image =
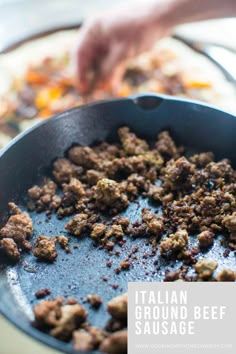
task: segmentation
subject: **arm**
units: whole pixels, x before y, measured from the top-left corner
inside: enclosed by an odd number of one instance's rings
[[[168,23],[173,26],[186,23],[198,21],[228,17],[232,17],[236,16],[236,0],[203,0],[167,0],[163,16]],[[153,11],[157,11],[155,4],[153,4]],[[154,22],[155,20],[155,14],[154,17]]]
[[[144,4],[133,5],[116,11],[114,10],[99,16],[86,24],[80,32],[76,53],[77,79],[80,91],[84,93],[88,92],[95,83],[97,85],[106,82],[117,82],[123,75],[124,64],[126,60],[151,48],[156,41],[169,34],[176,25],[196,21],[224,17],[228,17],[236,15],[236,0],[157,0]]]

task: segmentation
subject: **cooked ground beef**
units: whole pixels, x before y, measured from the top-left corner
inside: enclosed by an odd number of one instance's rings
[[[195,264],[194,268],[198,275],[198,278],[201,280],[209,280],[212,276],[218,265],[217,263],[211,260],[207,259],[202,259],[204,260],[200,260]]]
[[[235,281],[236,277],[236,273],[233,270],[229,269],[222,269],[218,274],[216,278],[218,282],[219,281]]]
[[[127,320],[127,312],[128,294],[126,293],[113,298],[108,304],[108,311],[114,319],[125,321]]]
[[[67,183],[74,177],[79,178],[82,174],[84,171],[82,167],[81,166],[79,167],[75,165],[67,159],[65,158],[58,158],[53,164],[53,175],[57,183],[61,184],[66,183]]]
[[[0,249],[8,256],[15,261],[18,261],[20,258],[20,254],[21,250],[25,250],[29,251],[31,249],[31,245],[28,240],[32,234],[33,228],[33,224],[31,218],[27,212],[22,212],[20,208],[19,208],[13,203],[9,203],[10,211],[12,215],[9,218],[7,222],[0,230]]]
[[[82,323],[86,321],[87,315],[86,310],[79,304],[63,304],[64,301],[63,298],[57,298],[59,299],[46,300],[34,306],[33,310],[35,317],[35,326],[42,329],[47,331],[51,335],[55,337],[64,341],[67,341],[71,339],[73,331],[80,327]]]
[[[54,237],[49,237],[41,235],[37,238],[35,243],[33,252],[35,257],[40,258],[38,259],[45,260],[51,262],[52,262],[56,259],[57,255],[56,246],[56,238]]]
[[[28,208],[31,210],[37,209],[35,210],[40,211],[51,209],[56,209],[60,206],[61,202],[61,198],[57,195],[56,194],[57,186],[53,181],[49,180],[45,180],[45,184],[41,187],[37,186],[34,186],[28,190],[28,198],[29,196]]]
[[[74,346],[75,350],[82,351],[90,351],[98,348],[101,343],[108,334],[103,330],[99,328],[91,326],[87,327],[89,328],[84,329],[80,329],[73,332],[73,338]]]
[[[105,178],[103,178],[97,182],[97,184],[94,190],[94,196],[96,203],[97,208],[100,210],[105,210],[108,208],[113,213],[117,214],[117,212],[122,210],[127,207],[129,203],[127,195],[124,193],[120,184],[113,180]]]
[[[205,152],[188,157],[184,156],[184,147],[178,147],[167,131],[161,132],[152,144],[138,137],[126,127],[121,127],[118,131],[119,142],[112,144],[102,142],[93,147],[83,146],[72,146],[64,158],[54,160],[52,174],[53,180],[45,179],[42,186],[34,186],[28,190],[28,206],[30,210],[45,211],[49,214],[55,212],[59,219],[71,215],[65,226],[68,233],[77,237],[91,237],[92,246],[104,249],[109,257],[120,256],[119,246],[123,251],[127,238],[142,237],[146,247],[151,245],[151,252],[146,252],[140,257],[137,246],[115,264],[116,260],[106,259],[103,264],[117,274],[134,269],[136,260],[144,264],[149,257],[157,257],[153,263],[156,271],[161,270],[159,260],[164,256],[165,262],[172,261],[164,273],[164,281],[235,281],[235,270],[223,269],[217,273],[218,264],[206,257],[206,253],[221,233],[221,243],[226,246],[224,257],[228,256],[231,249],[236,250],[236,173],[227,159],[215,162],[213,153]],[[127,353],[127,293],[110,300],[106,309],[111,316],[105,331],[92,326],[86,322],[87,312],[75,299],[69,299],[65,305],[62,298],[45,301],[35,306],[34,310],[37,327],[58,338],[67,341],[73,337],[75,349],[87,351],[98,349],[109,354]],[[32,233],[33,228],[31,218],[13,204],[9,204],[13,214],[0,232],[0,250],[14,260],[19,261],[22,249],[30,250],[31,246],[28,240]],[[69,253],[69,239],[63,235],[54,237],[38,236],[33,251],[36,257],[49,261],[54,261],[57,255],[56,242]],[[140,199],[144,197],[148,206],[144,208],[135,220],[124,217],[123,213],[132,203],[136,203],[138,211]],[[102,302],[99,296],[93,294],[86,297],[92,308],[98,308]],[[99,277],[116,290],[120,284],[110,283],[109,278],[103,275]],[[39,297],[45,296],[47,289],[43,289],[35,295]],[[170,270],[177,260],[181,260],[179,268]]]
[[[70,253],[71,252],[69,248],[69,243],[70,239],[69,238],[62,235],[58,236],[56,238],[57,241],[64,250],[68,253]]]
[[[134,133],[130,132],[130,129],[127,127],[123,127],[118,130],[118,134],[123,148],[125,153],[128,155],[139,155],[149,150],[149,147],[146,141],[138,138],[137,137]]]
[[[167,237],[163,238],[160,243],[160,254],[164,256],[173,255],[177,255],[181,253],[181,251],[185,250],[188,244],[188,234],[186,230],[178,230],[176,233],[172,234]]]
[[[0,240],[0,251],[2,252],[8,257],[12,260],[16,262],[20,260],[21,255],[19,251],[18,247],[14,239],[10,238],[3,238],[1,239]]]
[[[123,330],[113,333],[103,340],[99,348],[100,351],[104,353],[113,354],[126,354],[127,352],[127,341],[128,337],[127,330]]]
[[[35,292],[35,295],[37,299],[40,299],[46,297],[46,296],[51,294],[51,290],[48,288],[43,288],[45,289],[41,289]]]
[[[106,234],[107,226],[105,224],[101,223],[97,223],[93,225],[92,230],[90,236],[93,240],[98,241],[99,241],[104,238],[105,234]]]
[[[199,244],[200,248],[206,248],[212,245],[213,245],[214,241],[214,233],[208,230],[204,231],[202,231],[197,237]]]
[[[90,306],[94,308],[97,309],[101,306],[102,302],[102,300],[99,295],[95,294],[92,294],[87,296],[87,301],[92,305]]]
[[[81,214],[77,214],[65,225],[65,229],[69,231],[72,235],[77,236],[79,236],[85,232],[86,230],[91,231],[94,223],[95,223],[97,219],[96,215],[90,215],[83,213],[79,213]]]

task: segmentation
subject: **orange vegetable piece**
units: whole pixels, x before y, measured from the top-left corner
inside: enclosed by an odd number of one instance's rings
[[[35,104],[38,109],[42,109],[48,107],[53,100],[57,99],[62,96],[63,92],[63,89],[60,87],[52,87],[50,88],[44,88],[40,90],[36,96],[35,100]]]
[[[47,83],[49,78],[45,75],[42,73],[32,70],[28,70],[25,76],[26,81],[31,84],[34,85],[34,84],[39,85],[45,84]]]
[[[44,119],[48,118],[53,114],[51,110],[47,108],[46,108],[42,110],[38,113],[38,117],[42,119]]]
[[[122,85],[122,86],[118,91],[117,93],[118,97],[125,97],[131,94],[131,90],[128,85]]]

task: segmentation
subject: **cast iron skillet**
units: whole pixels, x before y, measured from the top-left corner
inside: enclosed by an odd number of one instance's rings
[[[229,157],[236,166],[236,118],[229,114],[195,102],[178,99],[166,96],[159,96],[147,94],[124,99],[117,99],[105,102],[95,103],[69,110],[39,124],[35,127],[17,137],[0,154],[0,220],[1,225],[5,222],[8,215],[7,203],[12,200],[23,206],[23,197],[27,189],[35,183],[42,181],[41,176],[47,174],[51,163],[56,157],[63,156],[64,152],[73,144],[90,145],[96,142],[108,139],[112,141],[116,139],[116,131],[119,126],[127,125],[140,136],[153,141],[159,132],[165,129],[169,129],[172,135],[179,144],[183,144],[193,151],[214,151],[217,158]],[[32,317],[31,307],[37,302],[34,294],[37,290],[47,287],[51,289],[53,297],[60,296],[75,296],[81,301],[90,293],[98,293],[103,298],[104,304],[98,312],[90,310],[89,321],[95,325],[104,326],[108,318],[105,310],[107,301],[127,289],[127,281],[137,280],[142,281],[160,281],[163,277],[164,269],[170,265],[161,260],[160,264],[161,268],[157,273],[153,264],[156,258],[138,262],[130,271],[116,275],[114,270],[125,257],[135,242],[140,244],[140,257],[149,250],[142,240],[137,240],[131,243],[127,241],[126,247],[121,250],[121,255],[113,260],[113,265],[111,269],[106,267],[107,254],[103,250],[99,250],[93,246],[89,238],[78,239],[71,237],[71,244],[72,254],[65,254],[63,250],[58,250],[58,258],[54,264],[47,264],[38,261],[30,254],[24,254],[22,262],[15,266],[2,264],[0,271],[0,311],[13,323],[31,336],[50,346],[67,353],[73,353],[72,345],[61,342],[33,328],[30,324]],[[32,241],[40,234],[51,235],[65,234],[64,229],[65,220],[59,221],[54,216],[50,222],[45,222],[45,214],[31,213],[35,229]],[[224,250],[217,241],[212,249],[207,253],[208,257],[218,260],[221,266],[235,268],[235,257],[232,251],[227,258],[221,257]],[[139,216],[140,210],[148,201],[142,200],[140,207],[136,204],[132,204],[125,213],[135,221]],[[78,243],[79,249],[73,250],[74,243]],[[101,276],[106,276],[109,280],[105,283]],[[115,290],[111,285],[118,284],[119,288]],[[179,264],[172,264],[173,270]]]

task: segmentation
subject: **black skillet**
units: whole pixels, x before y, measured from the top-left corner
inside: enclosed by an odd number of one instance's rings
[[[51,162],[57,157],[62,156],[67,149],[73,144],[89,145],[107,139],[114,142],[117,128],[126,124],[138,135],[151,141],[155,139],[158,132],[168,128],[177,143],[185,145],[190,151],[214,151],[218,159],[225,157],[229,158],[236,166],[236,117],[208,106],[167,96],[159,96],[147,94],[125,99],[117,99],[105,102],[95,103],[69,110],[41,123],[14,139],[7,148],[0,152],[0,219],[1,225],[6,221],[8,214],[7,203],[12,200],[24,206],[23,197],[29,187],[38,182],[42,181],[42,175],[48,174]],[[86,238],[79,240],[72,237],[71,242],[72,254],[65,254],[63,250],[58,250],[58,258],[54,264],[47,264],[38,261],[30,254],[24,254],[21,263],[15,266],[2,264],[0,271],[0,312],[18,327],[33,337],[50,346],[67,353],[73,353],[72,345],[61,342],[33,328],[29,323],[32,318],[31,307],[38,301],[35,297],[35,291],[46,287],[50,288],[53,296],[71,296],[76,297],[81,301],[90,293],[97,293],[103,298],[104,304],[97,312],[91,309],[89,317],[90,322],[98,326],[104,326],[108,318],[105,309],[107,301],[127,289],[127,281],[135,280],[144,281],[159,281],[163,279],[164,270],[171,266],[172,270],[179,265],[158,261],[161,268],[158,272],[153,263],[159,256],[145,260],[141,256],[150,250],[143,240],[128,241],[123,249],[119,249],[121,253],[120,257],[112,259],[112,268],[107,268],[106,263],[108,256],[103,250],[99,250],[93,246],[90,239]],[[65,234],[64,229],[65,220],[59,221],[54,216],[50,222],[45,222],[45,214],[31,213],[34,223],[35,230],[32,240],[40,234],[52,235]],[[129,271],[116,275],[114,270],[129,252],[136,242],[140,247],[140,258]],[[220,262],[219,267],[225,267],[236,268],[235,256],[232,251],[227,258],[221,257],[224,250],[217,241],[212,249],[205,255]],[[140,210],[148,201],[142,200],[140,204],[132,204],[125,213],[134,220],[139,218]],[[118,290],[113,288],[113,284],[119,284]],[[78,249],[73,249],[73,244],[78,244]],[[102,280],[103,276],[108,278],[107,283]]]

